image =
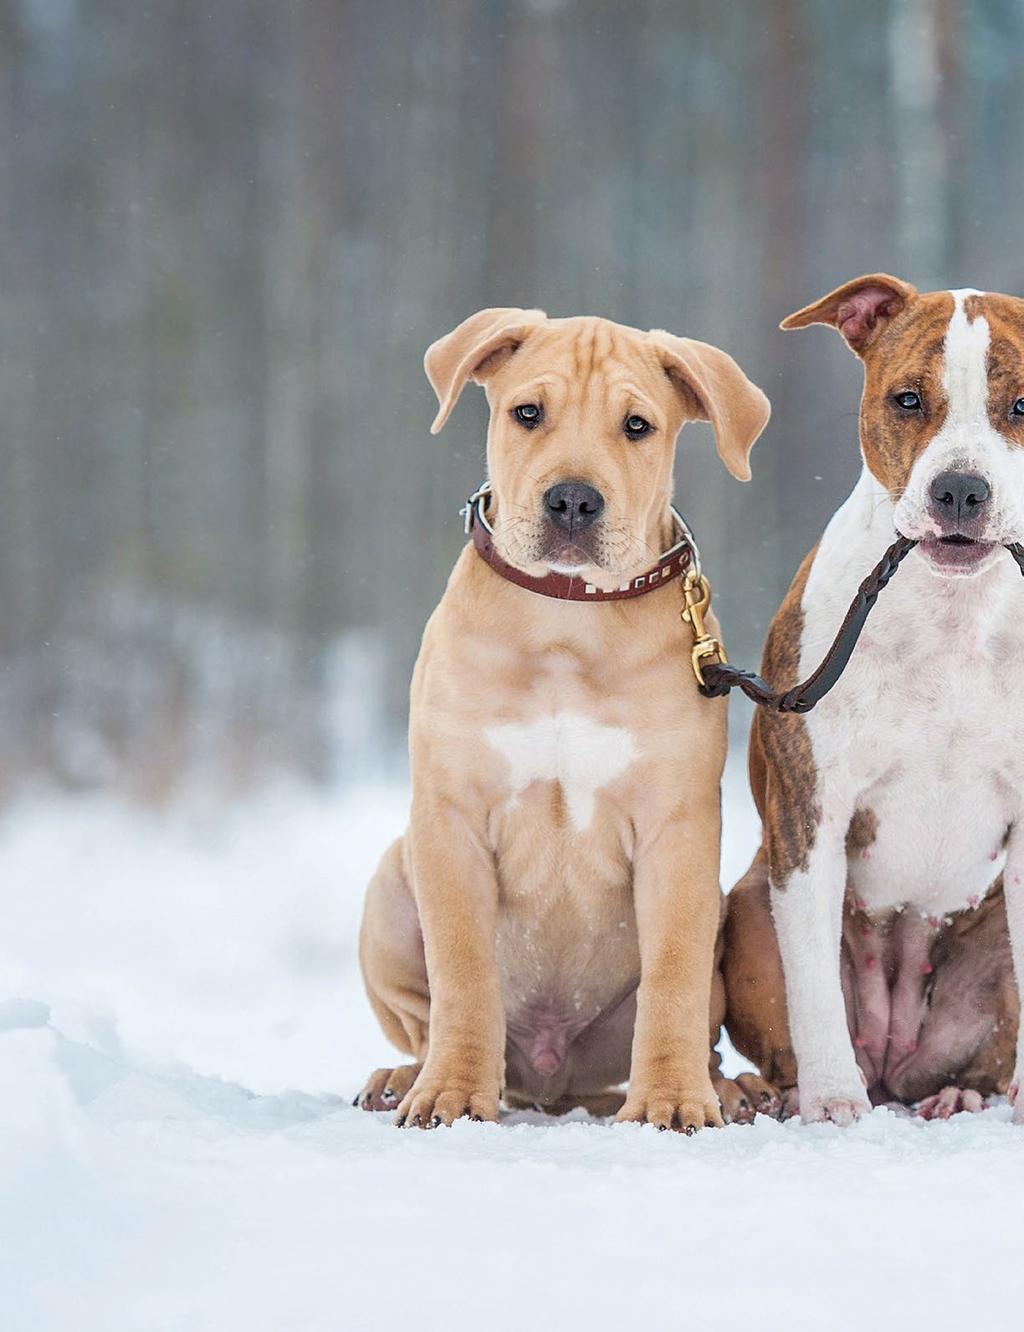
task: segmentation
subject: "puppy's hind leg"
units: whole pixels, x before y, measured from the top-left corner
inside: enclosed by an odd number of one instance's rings
[[[412,1055],[416,1062],[374,1071],[353,1102],[368,1110],[395,1109],[415,1082],[426,1054],[429,1022],[429,1003],[426,966],[419,919],[404,865],[404,844],[400,838],[387,850],[368,888],[360,936],[359,956],[364,982],[370,1003],[387,1038],[402,1052]]]

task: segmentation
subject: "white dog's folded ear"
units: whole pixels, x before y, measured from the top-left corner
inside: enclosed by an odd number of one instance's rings
[[[724,351],[705,343],[673,335],[662,330],[652,330],[650,336],[655,343],[666,371],[686,395],[696,419],[709,420],[714,430],[718,452],[729,472],[739,480],[750,480],[749,453],[754,443],[767,424],[772,409],[766,395],[748,379],[737,363]]]
[[[544,311],[503,307],[485,309],[469,317],[449,333],[432,344],[425,353],[424,368],[439,401],[439,411],[431,427],[432,435],[439,432],[456,403],[467,380],[471,378],[480,383],[497,365],[501,357],[516,350],[532,327],[545,321],[547,317]]]
[[[856,354],[861,355],[870,346],[889,319],[902,311],[918,291],[910,284],[882,272],[860,277],[837,288],[819,300],[791,314],[781,322],[780,327],[785,330],[796,329],[819,323],[835,327]]]

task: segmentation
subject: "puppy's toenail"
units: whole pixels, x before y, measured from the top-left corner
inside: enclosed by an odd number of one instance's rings
[[[406,1116],[400,1116],[396,1121],[396,1126],[400,1128],[404,1127],[406,1124]]]
[[[686,1136],[693,1136],[697,1130],[696,1125],[689,1123],[684,1126],[683,1131]]]
[[[442,1124],[442,1120],[441,1116],[435,1114],[431,1120],[431,1127],[436,1128]]]

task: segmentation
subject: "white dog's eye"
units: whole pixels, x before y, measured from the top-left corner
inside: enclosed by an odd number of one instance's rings
[[[1011,411],[1011,415],[1016,416],[1024,416],[1024,398],[1018,398],[1013,405]]]
[[[638,439],[649,433],[653,428],[647,420],[638,414],[629,414],[622,425],[626,434],[632,439]]]
[[[512,410],[517,421],[528,429],[533,429],[539,424],[542,418],[542,410],[539,405],[532,403],[519,404]]]
[[[920,397],[918,394],[912,391],[904,391],[893,394],[893,401],[902,409],[908,411],[919,411],[922,405]]]

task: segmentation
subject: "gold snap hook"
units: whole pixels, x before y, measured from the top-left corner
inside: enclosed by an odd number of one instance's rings
[[[709,610],[711,602],[711,588],[708,579],[704,575],[699,576],[691,569],[686,575],[683,582],[684,605],[680,612],[682,620],[693,626],[694,642],[691,652],[691,665],[698,683],[702,688],[705,684],[702,664],[707,659],[713,659],[721,663],[727,663],[728,659],[722,643],[707,631],[704,620],[705,613]]]

